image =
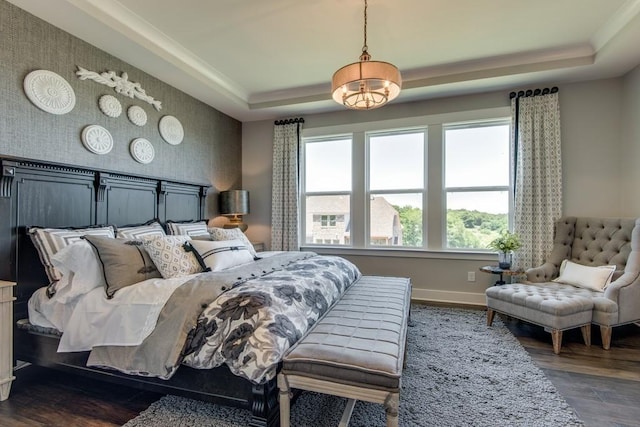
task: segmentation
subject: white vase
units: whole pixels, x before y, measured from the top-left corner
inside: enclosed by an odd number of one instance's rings
[[[511,265],[512,257],[512,253],[510,252],[507,253],[503,252],[499,252],[498,254],[499,258],[498,267],[505,270],[510,269]]]

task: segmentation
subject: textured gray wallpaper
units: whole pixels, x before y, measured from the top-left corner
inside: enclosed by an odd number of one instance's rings
[[[81,40],[29,14],[4,0],[0,0],[0,155],[42,160],[190,182],[212,184],[210,194],[239,185],[241,178],[241,123],[151,76]],[[30,102],[23,91],[23,80],[28,73],[40,69],[50,70],[66,78],[76,93],[76,106],[69,114],[55,115],[44,112]],[[119,76],[125,71],[130,81],[139,82],[147,94],[162,102],[162,108],[159,112],[149,103],[119,94],[109,87],[90,80],[80,80],[76,76],[77,65],[95,72],[114,71]],[[109,130],[114,139],[114,148],[107,155],[95,155],[83,147],[80,136],[83,128],[90,124],[98,124]],[[158,123],[163,115],[173,115],[183,124],[185,140],[176,146],[166,143],[159,134]],[[136,162],[129,153],[129,143],[138,136],[148,139],[155,148],[155,160],[146,166]],[[111,118],[103,114],[98,107],[98,99],[106,93],[114,96],[122,103],[123,113],[117,118]],[[131,104],[144,108],[148,118],[147,125],[140,127],[133,124],[127,119],[126,110]]]

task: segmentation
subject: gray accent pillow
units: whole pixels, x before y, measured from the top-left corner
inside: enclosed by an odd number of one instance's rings
[[[162,277],[156,266],[143,246],[142,241],[107,238],[87,235],[84,238],[95,248],[103,267],[103,271],[106,285],[105,290],[108,299],[112,298],[116,291],[148,279]]]

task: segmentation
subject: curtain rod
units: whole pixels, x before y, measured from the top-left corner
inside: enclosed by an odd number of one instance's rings
[[[512,92],[509,94],[509,98],[512,99],[516,97],[527,97],[534,96],[551,94],[556,93],[559,91],[558,87],[554,87],[550,88],[539,89],[531,90],[531,89],[524,91],[522,90],[517,92]]]
[[[295,118],[291,119],[277,120],[274,122],[274,125],[284,125],[296,123],[304,123],[304,118]]]

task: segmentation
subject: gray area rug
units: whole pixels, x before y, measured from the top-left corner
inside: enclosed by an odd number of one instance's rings
[[[486,327],[485,311],[444,308],[413,305],[408,335],[408,360],[403,375],[403,386],[400,398],[400,426],[545,426],[582,426],[583,424],[540,369],[535,366],[526,351],[497,316],[492,327]],[[173,396],[165,396],[127,423],[126,427],[177,426],[202,426],[237,427],[248,425],[251,412]],[[346,400],[341,398],[306,392],[302,394],[292,409],[292,426],[317,427],[337,427]],[[351,426],[384,426],[386,421],[382,405],[358,401],[351,420]]]

